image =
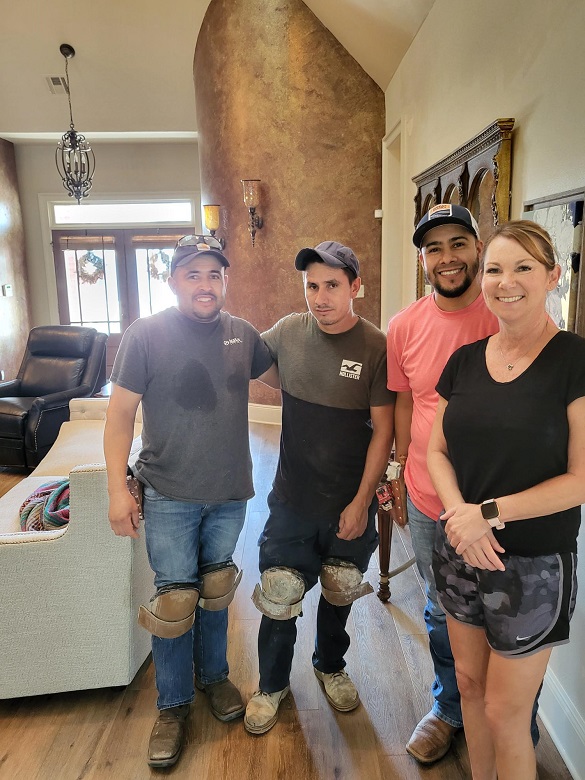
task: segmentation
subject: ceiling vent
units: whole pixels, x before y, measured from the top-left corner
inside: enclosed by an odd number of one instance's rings
[[[66,85],[66,81],[64,76],[47,76],[46,79],[49,89],[52,94],[67,94]]]

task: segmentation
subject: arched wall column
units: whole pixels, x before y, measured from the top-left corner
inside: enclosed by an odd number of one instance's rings
[[[227,309],[264,330],[285,314],[306,309],[300,273],[294,270],[293,260],[299,249],[331,238],[353,247],[361,263],[365,297],[355,302],[357,312],[378,325],[380,318],[380,279],[381,227],[373,212],[381,204],[381,144],[384,133],[385,110],[383,92],[301,0],[211,0],[200,31],[195,52],[194,74],[199,142],[202,202],[222,204],[220,234],[228,240],[225,251],[231,262]],[[258,211],[264,219],[264,227],[256,234],[256,246],[252,249],[240,179],[260,178],[262,199]],[[275,394],[254,387],[253,400],[274,403]]]

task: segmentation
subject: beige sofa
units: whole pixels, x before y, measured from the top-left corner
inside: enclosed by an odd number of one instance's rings
[[[153,591],[153,577],[146,555],[143,531],[139,540],[115,537],[108,523],[106,481],[102,441],[107,399],[72,399],[70,421],[63,424],[56,442],[35,470],[0,499],[0,699],[74,690],[125,685],[130,682],[150,651],[150,635],[137,625],[138,605],[147,602]],[[42,483],[70,474],[70,524],[63,529],[40,532],[20,532],[18,513],[22,501]],[[141,422],[138,416],[132,457],[137,455]]]

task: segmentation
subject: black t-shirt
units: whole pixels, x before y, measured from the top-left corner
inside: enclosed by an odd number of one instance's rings
[[[282,389],[283,409],[280,457],[273,488],[279,499],[290,503],[301,514],[311,516],[337,516],[355,497],[362,478],[367,452],[372,436],[370,408],[392,404],[396,395],[386,388],[386,338],[380,330],[361,317],[350,330],[337,334],[329,334],[321,331],[312,315],[308,313],[288,315],[262,335],[278,365]]]
[[[449,454],[464,501],[477,504],[488,499],[520,492],[567,471],[569,431],[566,406],[585,394],[585,340],[572,333],[560,331],[552,338],[533,362],[520,376],[508,383],[497,383],[488,372],[485,359],[487,338],[460,348],[450,358],[437,385],[437,392],[448,401],[442,424]],[[579,506],[555,514],[509,523],[503,531],[495,531],[495,536],[508,553],[528,556],[575,551],[581,516]]]

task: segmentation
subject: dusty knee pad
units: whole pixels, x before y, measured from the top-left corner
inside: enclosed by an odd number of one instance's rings
[[[321,568],[320,577],[323,597],[330,603],[336,606],[347,606],[358,598],[373,592],[372,586],[367,582],[362,582],[363,575],[354,563],[338,559],[330,558],[325,560]]]
[[[241,580],[243,572],[238,570],[238,567],[231,561],[228,565],[221,564],[218,568],[208,571],[201,576],[201,583],[200,596],[198,604],[201,608],[211,611],[218,611],[223,609],[229,605],[233,599],[236,590]]]
[[[194,622],[195,610],[199,597],[199,592],[190,585],[180,584],[173,584],[159,590],[151,600],[148,607],[141,605],[139,609],[138,621],[140,625],[154,635],[163,638],[177,638],[190,630]]]
[[[257,584],[252,596],[252,600],[258,610],[268,617],[277,620],[287,620],[300,615],[302,611],[302,601],[305,591],[305,581],[297,570],[283,567],[273,567],[264,571],[261,576],[261,583]]]

